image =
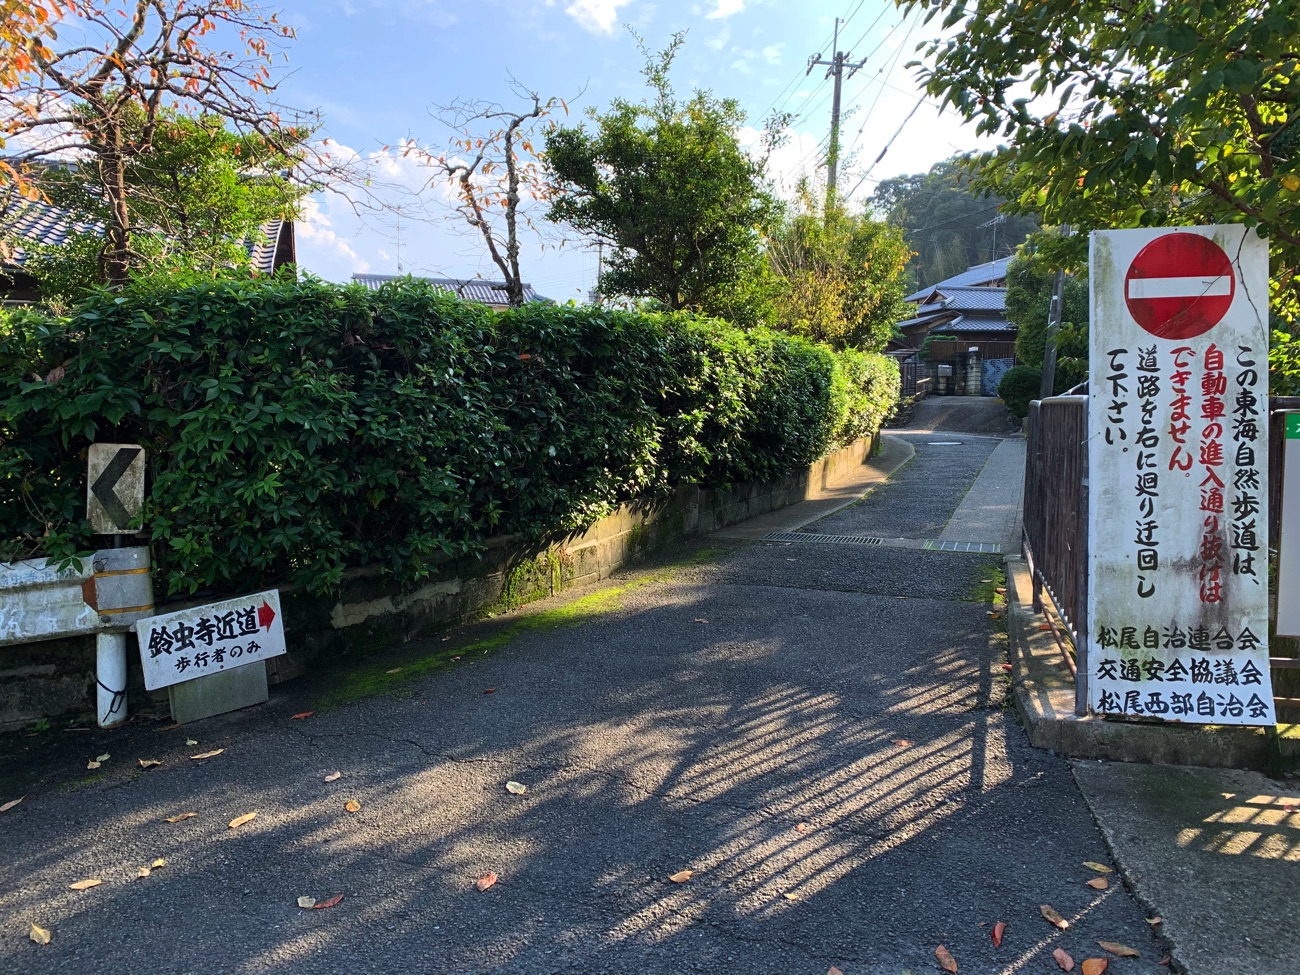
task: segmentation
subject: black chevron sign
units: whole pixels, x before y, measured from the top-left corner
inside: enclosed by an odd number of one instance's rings
[[[138,445],[95,444],[91,446],[90,467],[91,477],[90,494],[102,510],[102,517],[94,504],[88,504],[92,530],[102,533],[128,532],[131,519],[141,506],[143,499],[143,470],[133,472],[133,476],[127,477],[128,472],[144,452]],[[96,477],[95,469],[103,464]],[[121,484],[125,476],[128,483]]]

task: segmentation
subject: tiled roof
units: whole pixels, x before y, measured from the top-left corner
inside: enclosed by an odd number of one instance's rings
[[[1002,287],[945,287],[940,290],[945,299],[942,303],[943,308],[949,310],[974,311],[1004,311],[1006,303],[1006,289]]]
[[[82,234],[103,234],[101,224],[74,220],[64,211],[44,201],[21,199],[14,201],[7,210],[0,210],[0,226],[6,235],[13,235],[20,240],[36,244],[60,246],[71,236]],[[262,223],[259,229],[265,240],[258,240],[250,236],[244,243],[251,265],[261,273],[270,274],[276,270],[277,253],[285,255],[284,263],[294,261],[292,221],[276,219]],[[19,243],[5,262],[10,266],[22,268],[30,255]]]
[[[371,290],[378,290],[384,283],[409,277],[414,280],[428,283],[441,290],[455,294],[466,300],[492,305],[508,305],[508,296],[504,282],[479,279],[461,279],[356,273],[351,276],[353,280]],[[550,302],[548,298],[538,295],[531,285],[524,283],[524,302]]]
[[[258,240],[251,236],[245,240],[245,248],[249,256],[251,265],[260,273],[269,275],[275,273],[277,254],[281,252],[282,246],[288,248],[286,263],[296,262],[293,221],[274,219],[261,224],[258,229],[265,240]]]
[[[927,297],[935,290],[945,290],[951,288],[992,285],[996,282],[1005,280],[1008,266],[1012,258],[1006,257],[969,268],[965,271],[913,293],[903,300],[910,302],[919,301]]]
[[[938,330],[947,333],[999,332],[1016,333],[1016,327],[1001,317],[962,316],[940,326]]]
[[[6,210],[0,211],[0,226],[4,227],[6,233],[33,244],[62,245],[73,234],[102,233],[102,228],[97,224],[71,220],[65,212],[45,202],[24,199],[14,201]],[[29,255],[19,244],[8,257],[6,263],[12,266],[23,267]]]

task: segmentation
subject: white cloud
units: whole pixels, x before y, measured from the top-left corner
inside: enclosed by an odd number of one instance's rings
[[[577,0],[565,9],[566,13],[575,19],[580,26],[591,33],[604,34],[611,34],[618,19],[618,9],[628,4],[631,0]],[[722,0],[723,3],[731,0]]]
[[[715,0],[715,8],[707,15],[707,19],[724,19],[744,10],[745,0]]]
[[[786,43],[779,43],[762,48],[762,54],[768,64],[777,65],[782,62],[782,51]]]
[[[706,46],[713,50],[720,51],[724,49],[729,41],[731,36],[729,27],[725,27],[714,37],[705,42]]]

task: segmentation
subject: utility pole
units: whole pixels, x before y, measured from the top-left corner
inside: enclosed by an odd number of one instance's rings
[[[844,69],[850,67],[849,78],[865,65],[865,59],[852,64],[847,62],[852,53],[838,51],[838,31],[840,19],[836,17],[833,38],[833,55],[830,61],[822,60],[821,52],[810,58],[806,74],[810,75],[813,68],[817,66],[828,66],[826,77],[834,77],[831,129],[830,141],[827,162],[827,201],[826,206],[828,213],[834,203],[840,147],[839,138],[841,107],[841,91]]]
[[[1051,303],[1049,307],[1049,314],[1044,356],[1044,362],[1040,387],[1040,400],[1054,395],[1055,375],[1058,336],[1062,320],[1063,310],[1064,272],[1062,268],[1058,268],[1055,273]],[[1068,224],[1063,224],[1060,229],[1061,237],[1071,236],[1071,229]]]

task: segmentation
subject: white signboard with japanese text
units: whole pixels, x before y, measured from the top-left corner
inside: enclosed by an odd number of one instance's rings
[[[1094,714],[1212,724],[1267,725],[1275,721],[1267,648],[1268,338],[1268,243],[1243,225],[1094,232],[1090,250],[1089,522],[1088,703]]]
[[[152,690],[257,662],[286,653],[286,647],[278,591],[273,590],[140,620],[137,625],[146,688]]]

